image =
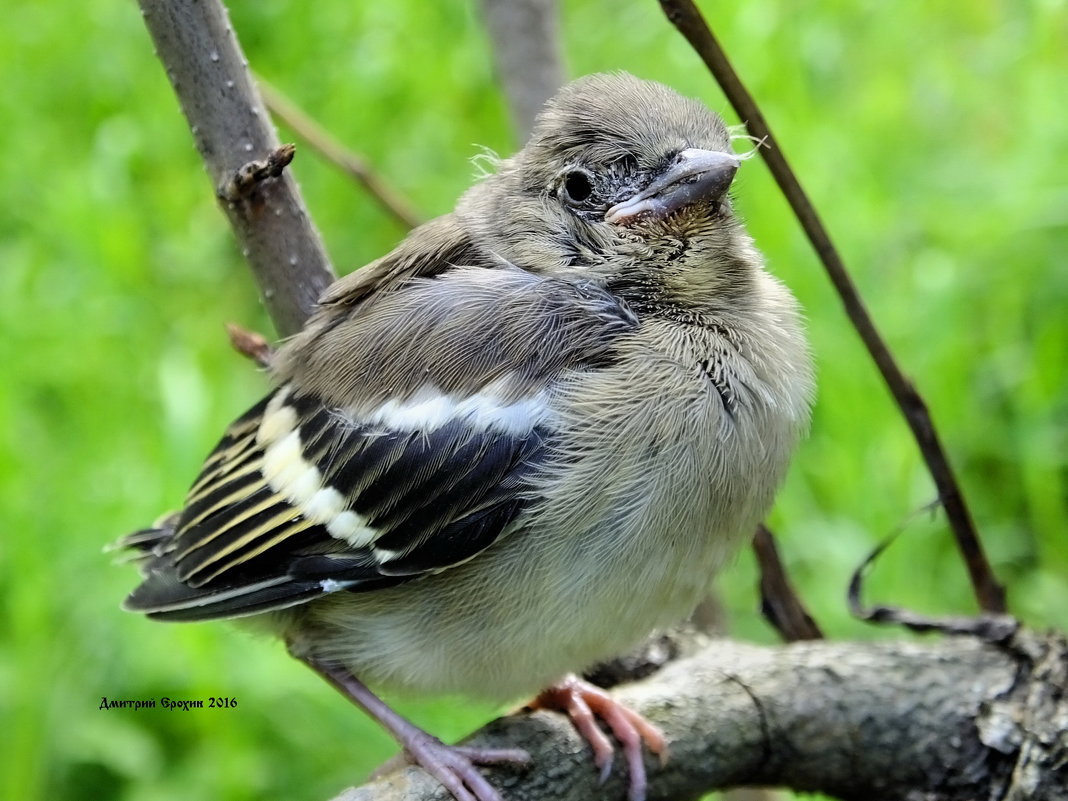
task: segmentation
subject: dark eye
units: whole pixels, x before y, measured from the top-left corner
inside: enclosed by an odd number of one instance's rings
[[[583,170],[572,170],[565,175],[562,187],[564,199],[573,204],[581,204],[588,200],[594,192],[590,174]]]

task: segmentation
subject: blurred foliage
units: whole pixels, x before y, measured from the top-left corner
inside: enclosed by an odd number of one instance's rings
[[[12,4],[0,33],[5,154],[0,163],[0,417],[0,502],[4,529],[0,560],[0,796],[15,799],[327,798],[394,751],[390,741],[273,643],[225,625],[163,626],[117,610],[136,576],[101,553],[101,545],[175,507],[221,428],[263,391],[265,380],[225,343],[224,321],[271,330],[208,185],[178,107],[132,1],[102,0],[89,4]],[[1068,599],[1068,315],[1068,115],[1065,108],[1068,14],[1064,0],[891,3],[750,1],[705,9],[828,223],[887,338],[928,399],[1015,612],[1035,626],[1064,626]],[[849,620],[842,597],[849,574],[878,539],[904,525],[905,534],[879,563],[869,586],[870,597],[934,613],[974,609],[962,569],[940,515],[916,514],[934,495],[913,443],[765,169],[754,159],[739,178],[739,205],[773,270],[793,288],[807,309],[822,386],[814,422],[771,520],[801,591],[826,631],[837,638],[888,636]],[[507,153],[513,146],[478,16],[469,3],[234,0],[232,18],[252,65],[368,158],[429,215],[445,212],[476,171],[466,160],[482,145]],[[725,113],[727,105],[694,55],[649,0],[563,0],[564,33],[571,74],[622,69],[665,82]],[[346,272],[387,251],[404,232],[344,178],[304,149],[293,167],[338,267]],[[736,635],[773,643],[757,613],[752,558],[745,553],[721,583]],[[461,735],[495,710],[441,699],[401,707],[445,739]],[[237,697],[236,710],[98,710],[101,699],[202,698]]]

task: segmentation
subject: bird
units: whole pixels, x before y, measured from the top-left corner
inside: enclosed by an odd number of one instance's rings
[[[426,769],[460,801],[500,801],[500,795],[477,766],[527,761],[518,749],[483,750],[447,745],[391,710],[377,693],[454,694],[504,701],[536,694],[535,705],[568,710],[606,777],[615,749],[596,719],[620,742],[628,770],[628,797],[640,801],[648,790],[644,751],[664,754],[667,742],[658,728],[575,675],[687,615],[768,511],[809,420],[814,388],[812,361],[797,300],[765,265],[736,211],[730,190],[741,164],[725,122],[701,102],[626,73],[593,74],[569,83],[546,103],[525,146],[477,180],[451,211],[414,229],[392,252],[330,285],[303,329],[270,358],[271,391],[225,430],[177,513],[122,539],[143,576],[123,607],[163,622],[240,618],[280,636],[289,651],[381,723],[399,741],[406,759]]]

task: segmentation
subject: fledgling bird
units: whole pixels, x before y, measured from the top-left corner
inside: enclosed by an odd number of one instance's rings
[[[166,523],[125,538],[137,550],[144,578],[124,606],[161,620],[185,621],[256,616],[283,638],[290,650],[388,728],[412,758],[462,801],[500,798],[474,765],[523,759],[522,751],[479,751],[445,745],[391,711],[366,685],[424,693],[459,693],[505,701],[546,687],[541,704],[596,712],[624,746],[633,800],[646,792],[642,744],[657,752],[665,745],[656,728],[571,674],[625,650],[653,629],[687,615],[715,574],[766,514],[808,418],[812,385],[810,360],[795,300],[772,276],[731,208],[728,192],[739,163],[721,118],[661,85],[614,73],[572,82],[545,106],[527,145],[463,195],[453,212],[415,229],[393,252],[330,287],[304,330],[281,347],[271,362],[274,390],[230,426],[188,494],[184,509]],[[596,724],[575,718],[604,773],[611,764],[612,746]]]

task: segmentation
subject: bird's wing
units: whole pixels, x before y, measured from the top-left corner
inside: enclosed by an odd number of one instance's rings
[[[432,278],[413,279],[393,291],[369,299],[292,342],[279,356],[280,388],[234,422],[207,461],[171,533],[143,539],[145,581],[128,597],[126,607],[164,618],[191,619],[238,616],[289,606],[337,590],[363,591],[391,585],[463,562],[522,524],[522,512],[535,501],[528,481],[550,453],[554,431],[552,388],[565,374],[597,368],[613,360],[613,340],[636,327],[635,317],[611,295],[594,287],[543,278],[515,269],[456,268]]]
[[[328,312],[337,307],[354,307],[376,293],[403,285],[405,280],[420,277],[432,277],[456,266],[485,266],[494,260],[473,243],[465,228],[453,214],[447,214],[429,221],[416,228],[390,253],[358,270],[352,272],[333,283],[319,299],[319,306]]]

